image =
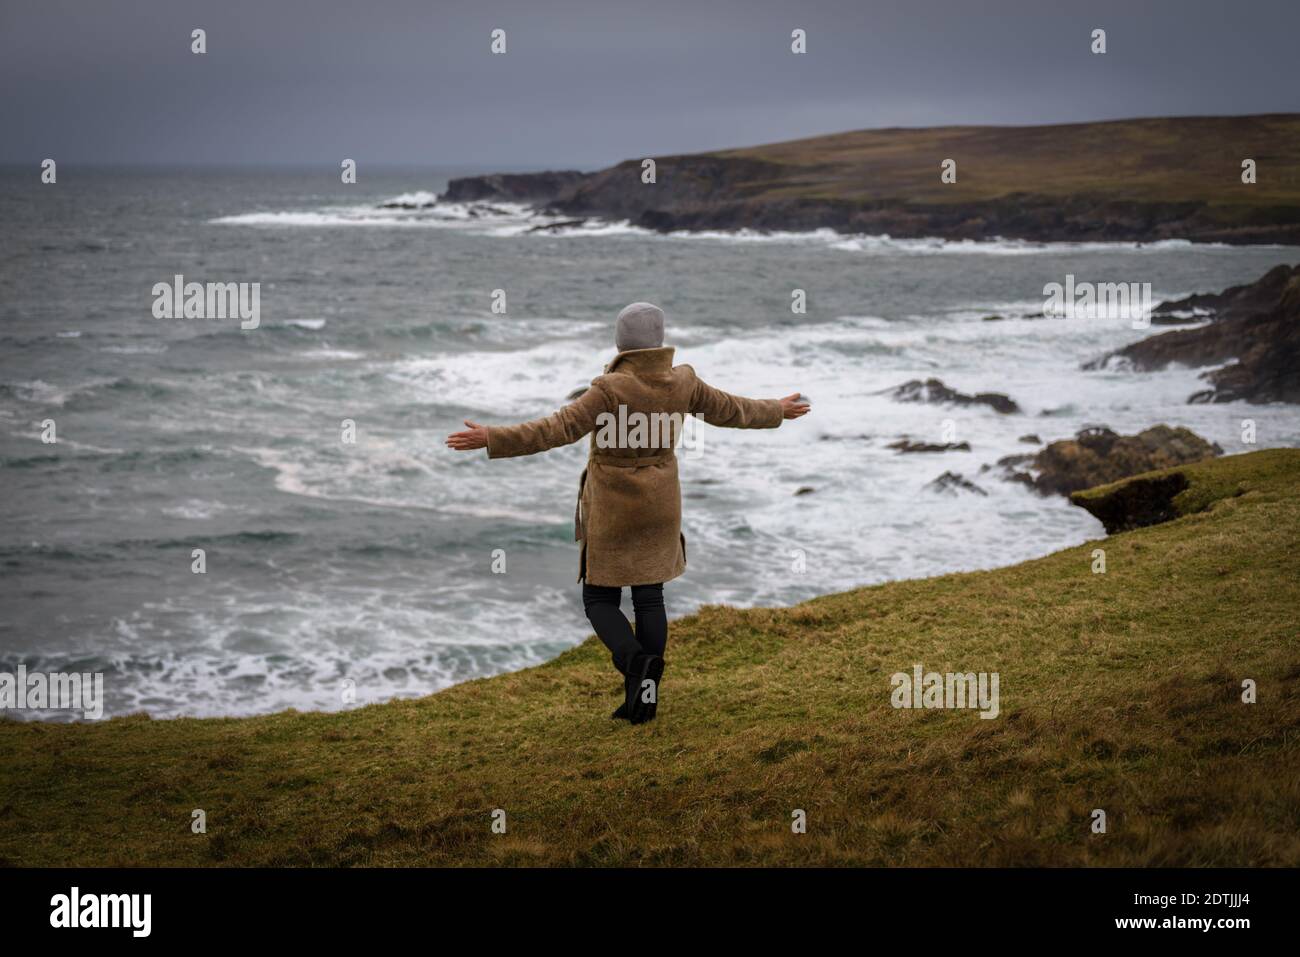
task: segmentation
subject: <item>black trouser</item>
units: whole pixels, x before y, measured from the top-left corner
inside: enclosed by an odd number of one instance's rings
[[[614,665],[625,676],[637,654],[663,655],[667,639],[667,623],[662,584],[653,584],[630,586],[635,618],[635,633],[620,608],[622,589],[618,587],[596,586],[583,584],[583,600],[586,613],[597,635],[611,652]]]

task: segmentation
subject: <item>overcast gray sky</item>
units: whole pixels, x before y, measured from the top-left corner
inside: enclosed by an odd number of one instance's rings
[[[597,168],[624,158],[738,146],[856,128],[953,124],[1027,124],[1155,115],[1300,112],[1300,0],[1102,0],[896,0],[657,0],[464,0],[0,0],[0,162],[205,163],[336,165],[343,156],[374,165]],[[488,35],[497,26],[507,31],[507,54],[491,55]],[[207,55],[190,53],[190,32],[198,26],[207,30]],[[1094,27],[1106,28],[1108,53],[1092,55],[1089,36]],[[790,53],[790,32],[807,30],[808,54]]]

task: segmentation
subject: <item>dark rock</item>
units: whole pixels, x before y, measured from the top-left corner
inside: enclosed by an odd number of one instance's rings
[[[1300,266],[1277,266],[1252,285],[1233,287],[1217,297],[1201,296],[1179,301],[1184,304],[1194,299],[1214,309],[1215,320],[1194,328],[1177,330],[1157,335],[1085,364],[1084,369],[1102,368],[1118,362],[1142,371],[1160,370],[1174,363],[1194,367],[1236,362],[1202,374],[1212,387],[1189,396],[1189,402],[1225,402],[1239,399],[1252,402],[1300,402]]]
[[[911,380],[893,389],[890,394],[893,399],[902,402],[923,402],[935,404],[952,404],[966,406],[980,404],[986,405],[1003,414],[1017,413],[1021,411],[1017,403],[1005,395],[998,393],[980,393],[973,395],[965,394],[949,388],[940,379],[932,378],[925,380]]]
[[[1018,441],[1020,442],[1032,444],[1041,444],[1042,442],[1041,438],[1036,434],[1031,433],[1018,437]]]
[[[1220,293],[1197,293],[1180,300],[1162,302],[1153,309],[1151,315],[1153,323],[1159,318],[1182,322],[1202,317],[1216,320],[1242,318],[1271,308],[1281,297],[1283,292],[1299,268],[1279,264],[1254,282],[1230,287]]]
[[[583,386],[577,388],[569,393],[566,397],[566,400],[571,402],[581,398],[590,387],[588,386]]]
[[[436,200],[427,202],[419,203],[404,201],[392,201],[379,204],[377,208],[386,209],[396,209],[413,210],[434,207],[436,204]]]
[[[982,321],[986,322],[1003,321],[1005,317],[999,315],[993,314],[995,315],[988,315],[983,317]]]
[[[1238,336],[1238,362],[1202,375],[1213,388],[1189,396],[1189,401],[1230,402],[1238,399],[1254,403],[1277,402],[1300,403],[1300,275],[1290,283],[1287,294],[1274,312],[1230,323],[1236,327]]]
[[[972,482],[966,479],[961,474],[950,471],[946,471],[927,485],[928,489],[949,494],[957,494],[963,491],[975,493],[982,496],[988,496],[987,492]]]
[[[813,493],[815,491],[814,487],[804,486],[796,490],[794,494],[796,496],[801,496]]]
[[[913,442],[907,439],[901,439],[886,446],[901,453],[926,453],[956,451],[970,451],[971,447],[968,442],[954,443],[934,444],[918,442]]]
[[[475,202],[485,200],[516,202],[549,202],[562,192],[572,188],[586,178],[587,174],[571,170],[521,174],[497,174],[451,179],[446,191],[439,197],[440,201],[455,202]]]
[[[1211,321],[1213,317],[1212,313],[1200,310],[1194,309],[1192,310],[1176,310],[1158,314],[1153,312],[1149,317],[1150,324],[1154,326],[1181,325],[1189,325]]]
[[[1165,475],[1136,479],[1122,483],[1102,494],[1091,491],[1075,492],[1070,495],[1071,503],[1083,508],[1099,519],[1109,534],[1161,523],[1179,517],[1172,500],[1189,485],[1188,480],[1180,471]]]
[[[1021,467],[1032,462],[1035,457],[1033,453],[1025,453],[1005,456],[997,460],[996,466],[1002,469],[1002,477],[1007,480],[1034,487],[1034,476]],[[985,465],[981,467],[981,474],[993,467]]]
[[[1131,436],[1122,436],[1107,428],[1085,428],[1073,439],[1056,441],[1032,456],[1008,456],[998,462],[1004,471],[1004,478],[1029,485],[1044,494],[1067,494],[1150,471],[1188,464],[1223,454],[1220,447],[1201,438],[1185,428],[1158,425]]]
[[[576,219],[574,220],[566,220],[554,223],[535,226],[526,231],[529,233],[550,232],[555,232],[564,229],[575,227],[579,227],[585,224],[586,219]]]

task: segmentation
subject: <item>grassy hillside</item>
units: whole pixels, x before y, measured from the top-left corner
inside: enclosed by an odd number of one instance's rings
[[[1258,116],[1153,118],[1092,123],[1005,127],[981,126],[865,130],[721,152],[711,155],[764,161],[807,172],[771,187],[789,196],[834,196],[863,202],[902,196],[915,203],[949,203],[957,196],[964,200],[993,199],[1017,194],[1061,198],[1090,195],[1110,201],[1206,203],[1225,208],[1283,203],[1300,206],[1300,114]],[[1242,159],[1254,158],[1261,172],[1254,188],[1239,188]],[[951,157],[958,161],[957,184],[941,184],[938,173],[940,160]]]
[[[711,607],[674,624],[659,720],[639,728],[608,720],[617,695],[605,652],[593,639],[542,667],[461,685],[428,697],[336,714],[285,713],[248,719],[154,721],[139,717],[76,725],[0,722],[0,858],[12,865],[819,864],[920,865],[1300,865],[1300,574],[1300,450],[1274,450],[1184,467],[1189,486],[1174,504],[1182,517],[1000,570],[869,587],[771,611]],[[972,711],[894,710],[888,676],[916,663],[937,671],[999,671],[1002,716],[985,721]],[[1108,811],[1108,834],[1089,833],[1093,808]],[[208,834],[189,833],[194,808],[207,811]],[[808,833],[791,834],[791,810],[807,811]],[[1244,678],[1258,682],[1258,704],[1239,700]],[[491,833],[491,812],[506,810],[507,833]],[[1091,572],[1096,547],[1106,549],[1106,574]]]
[[[655,185],[642,183],[642,157],[593,173],[510,177],[471,177],[451,183],[451,198],[527,198],[566,215],[626,219],[649,229],[833,229],[845,232],[974,239],[1000,236],[1039,240],[1149,240],[1176,238],[1237,243],[1300,243],[1300,114],[1154,118],[1043,126],[982,126],[865,130],[739,149],[658,157]],[[956,182],[942,183],[939,169],[947,158],[956,161]],[[1257,182],[1241,183],[1243,159],[1257,162]]]

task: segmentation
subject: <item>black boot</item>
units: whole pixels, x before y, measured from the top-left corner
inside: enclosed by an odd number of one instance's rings
[[[628,676],[631,683],[629,690],[629,720],[635,725],[654,719],[656,715],[660,681],[664,668],[664,660],[656,655],[638,655],[633,661]],[[644,696],[648,691],[652,691],[653,701],[644,701]],[[653,682],[652,688],[645,688],[646,680]]]
[[[659,656],[654,656],[647,677],[654,681],[654,701],[643,705],[645,710],[641,721],[647,722],[654,720],[657,714],[657,707],[662,688],[662,678],[665,667],[665,660]]]
[[[634,692],[633,687],[633,672],[631,663],[629,663],[628,670],[624,677],[624,700],[611,715],[611,719],[632,720]]]

